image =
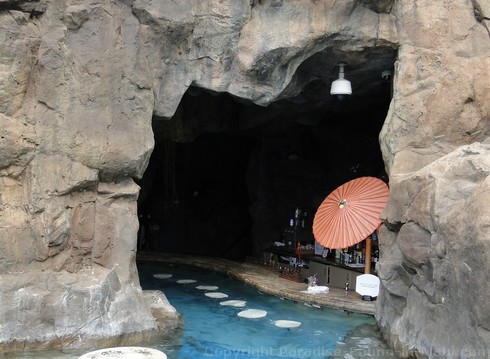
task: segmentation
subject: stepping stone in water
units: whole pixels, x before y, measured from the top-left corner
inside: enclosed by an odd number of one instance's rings
[[[203,290],[208,290],[213,291],[218,289],[218,286],[214,286],[200,285],[201,286],[197,286],[196,289]]]
[[[220,305],[226,306],[239,307],[245,307],[246,305],[246,301],[240,300],[230,300],[226,301],[220,302]]]
[[[162,352],[154,349],[142,347],[116,347],[114,348],[109,348],[90,352],[79,357],[78,359],[143,359],[167,359],[167,355]]]
[[[168,279],[172,277],[172,274],[165,274],[162,273],[158,274],[153,274],[153,277],[159,279]]]
[[[216,298],[220,299],[221,298],[227,298],[228,296],[227,294],[219,292],[209,292],[204,294],[207,295],[205,296],[212,298]]]
[[[255,309],[249,309],[240,312],[237,314],[240,318],[241,317],[249,319],[255,319],[265,317],[267,314],[267,312],[263,310]]]
[[[295,328],[301,326],[301,322],[296,321],[284,320],[277,320],[273,323],[278,327],[283,328]]]
[[[176,283],[181,284],[186,284],[195,283],[196,281],[197,280],[189,279],[181,279],[176,281],[178,282]]]

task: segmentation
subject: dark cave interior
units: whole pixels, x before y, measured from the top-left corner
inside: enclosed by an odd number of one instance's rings
[[[138,203],[140,226],[138,237],[138,250],[171,253],[200,255],[242,260],[247,256],[256,255],[282,237],[297,207],[301,208],[305,220],[304,239],[313,241],[311,226],[317,208],[328,194],[338,186],[356,177],[371,176],[386,179],[378,136],[385,119],[391,98],[391,86],[382,83],[376,101],[367,101],[355,96],[331,106],[315,106],[307,102],[303,104],[282,100],[265,107],[258,106],[222,93],[216,93],[193,87],[185,94],[174,117],[167,119],[154,118],[155,147],[145,174],[138,183],[141,187]]]

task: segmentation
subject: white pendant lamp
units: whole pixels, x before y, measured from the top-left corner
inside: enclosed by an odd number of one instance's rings
[[[347,95],[351,95],[352,94],[352,90],[350,81],[346,80],[344,77],[344,66],[347,65],[345,62],[340,62],[337,64],[339,67],[339,78],[333,82],[332,81],[330,94],[337,97],[340,100],[344,99]]]

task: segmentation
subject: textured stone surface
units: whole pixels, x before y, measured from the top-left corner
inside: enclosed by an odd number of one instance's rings
[[[139,188],[131,179],[143,173],[153,146],[151,123],[153,95],[149,87],[133,78],[133,68],[139,66],[136,41],[139,24],[128,6],[113,7],[107,2],[74,4],[18,1],[0,4],[14,9],[0,12],[0,78],[1,139],[0,144],[0,271],[1,333],[0,346],[4,348],[90,345],[105,338],[117,338],[124,334],[143,333],[158,329],[159,323],[140,289],[134,261],[137,227],[136,204]]]
[[[396,66],[393,98],[385,124],[380,136],[383,153],[390,176],[391,197],[383,215],[386,226],[382,229],[379,273],[383,289],[377,303],[377,320],[390,342],[407,353],[414,351],[429,358],[442,357],[486,357],[490,341],[488,326],[487,306],[483,303],[489,290],[488,281],[484,278],[488,270],[488,227],[489,215],[487,201],[489,166],[489,70],[490,36],[484,18],[488,16],[488,6],[481,1],[463,2],[452,2],[451,6],[441,3],[424,1],[420,2],[397,2],[391,11],[398,17],[400,49]]]
[[[142,295],[141,288],[134,284],[122,284],[115,270],[109,270],[101,267],[91,268],[87,267],[75,273],[62,273],[48,270],[37,273],[35,277],[29,272],[10,273],[2,275],[0,281],[3,291],[1,297],[0,317],[2,324],[1,341],[7,349],[51,347],[54,343],[68,347],[92,346],[103,338],[114,338],[124,333],[133,333],[141,335],[153,329],[152,325],[157,317],[167,328],[175,328],[179,321],[178,315],[161,292]]]
[[[154,145],[151,119],[172,117],[190,84],[218,92],[225,92],[263,106],[298,93],[312,78],[302,66],[319,53],[327,54],[329,67],[341,55],[348,61],[376,55],[370,48],[398,49],[398,59],[394,70],[393,99],[380,139],[392,193],[384,218],[382,261],[379,268],[384,291],[378,302],[378,321],[393,345],[434,358],[436,352],[449,349],[465,358],[468,349],[488,348],[490,313],[485,301],[490,291],[486,278],[489,269],[488,154],[490,115],[490,58],[489,11],[488,2],[456,0],[450,2],[418,1],[219,1],[79,1],[0,1],[0,261],[1,345],[81,345],[80,340],[91,340],[156,329],[161,315],[154,311],[139,288],[134,259],[137,232],[136,203],[138,188],[132,180],[142,176]]]
[[[398,345],[410,343],[421,352],[429,356],[433,353],[453,353],[469,358],[469,349],[479,352],[482,356],[489,343],[489,317],[487,298],[489,287],[486,278],[489,269],[488,258],[490,238],[488,231],[490,220],[489,199],[490,145],[475,143],[458,149],[411,174],[397,176],[391,187],[392,195],[384,214],[390,223],[402,223],[398,233],[384,229],[381,236],[383,254],[378,267],[383,289],[378,300],[377,317],[382,328],[389,332],[392,339]]]

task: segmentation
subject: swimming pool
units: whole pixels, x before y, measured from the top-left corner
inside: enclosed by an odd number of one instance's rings
[[[315,359],[397,359],[401,358],[384,344],[373,316],[353,313],[329,308],[319,308],[261,293],[239,281],[217,272],[180,265],[173,265],[157,262],[138,262],[138,270],[143,289],[162,290],[172,304],[183,316],[183,330],[169,336],[157,343],[143,343],[139,345],[160,350],[167,354],[168,359]],[[9,359],[75,359],[88,351],[73,350],[73,352],[45,351],[6,353],[0,356]],[[256,309],[267,312],[265,317],[254,319],[239,317],[238,313],[249,309]],[[302,323],[298,328],[280,328],[275,325],[276,321],[288,321]],[[244,306],[221,305],[226,301],[243,301]],[[226,294],[227,298],[213,298],[207,295],[215,292]],[[164,274],[156,279],[154,274]]]
[[[369,315],[352,313],[330,308],[319,308],[260,293],[254,288],[220,273],[186,266],[152,262],[143,262],[138,265],[142,288],[163,291],[171,303],[183,317],[184,325],[182,334],[158,344],[154,347],[166,353],[169,359],[220,358],[237,358],[272,359],[279,358],[300,359],[351,358],[372,357],[397,358],[382,342],[374,318]],[[264,317],[253,319],[243,318],[237,314],[251,308],[266,312]],[[300,327],[284,328],[276,326],[277,321],[288,321],[284,323],[301,323]],[[231,301],[236,301],[243,306],[235,306],[225,305]],[[222,293],[214,296],[208,293]]]

